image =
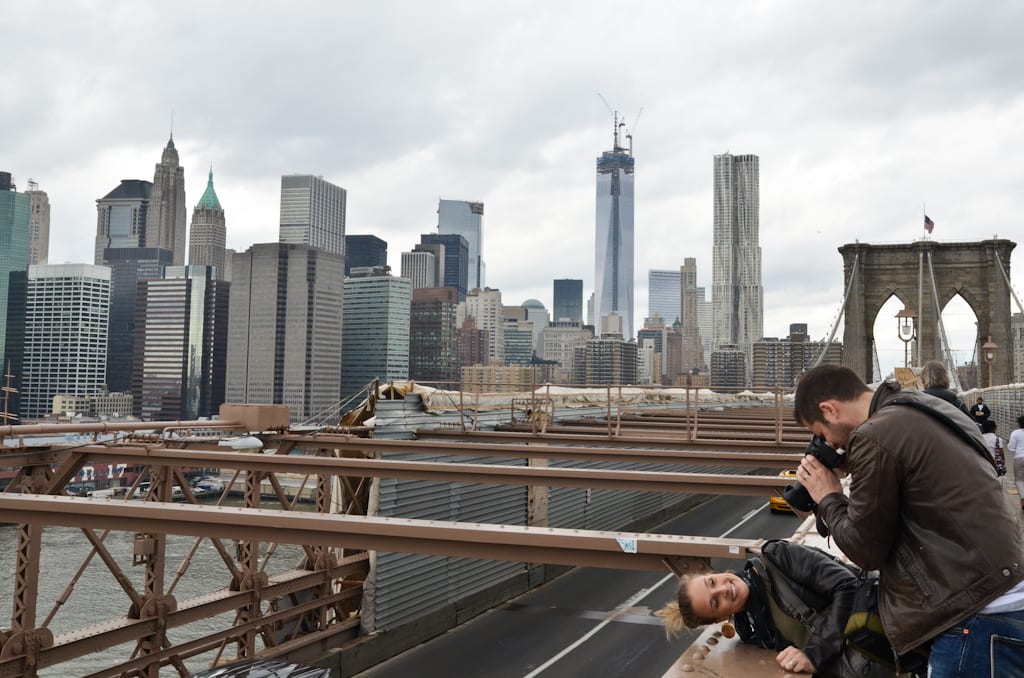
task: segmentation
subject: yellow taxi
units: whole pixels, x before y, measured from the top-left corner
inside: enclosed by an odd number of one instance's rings
[[[771,512],[792,512],[792,509],[781,495],[773,495],[769,496],[769,508]],[[781,471],[778,476],[786,479],[785,485],[792,485],[798,476],[795,469]]]

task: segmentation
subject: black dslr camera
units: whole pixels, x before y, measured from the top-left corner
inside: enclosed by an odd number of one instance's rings
[[[805,455],[812,455],[827,468],[831,470],[838,466],[843,459],[844,452],[838,451],[829,445],[823,437],[814,436],[805,450]],[[796,509],[803,512],[811,512],[815,510],[816,504],[801,483],[797,480],[794,485],[786,487],[783,493],[786,502]]]

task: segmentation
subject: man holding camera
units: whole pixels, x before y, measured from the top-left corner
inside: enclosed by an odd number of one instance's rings
[[[887,636],[898,655],[931,641],[930,677],[1024,675],[1024,540],[977,427],[952,404],[887,381],[873,393],[850,368],[822,365],[804,374],[797,388],[793,417],[836,449],[842,448],[851,478],[850,497],[843,494],[838,475],[813,456],[804,456],[797,478],[817,505],[816,514],[828,527],[838,547],[861,568],[880,571],[879,609]]]

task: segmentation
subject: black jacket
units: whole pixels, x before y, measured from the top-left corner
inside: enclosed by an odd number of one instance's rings
[[[770,578],[785,577],[796,594],[806,605],[822,614],[816,628],[810,629],[810,636],[802,650],[819,672],[842,653],[845,642],[844,629],[849,616],[857,583],[857,576],[852,569],[819,550],[779,540],[767,542],[762,549],[762,558]],[[783,611],[792,616],[781,597],[776,594],[773,599]]]
[[[938,397],[955,406],[965,414],[971,416],[967,407],[959,397],[949,388],[937,387],[933,387],[924,390],[924,393]]]

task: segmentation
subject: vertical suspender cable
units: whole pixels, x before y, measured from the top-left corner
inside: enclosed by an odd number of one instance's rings
[[[932,263],[931,253],[929,251],[928,258],[928,267],[934,304],[935,314],[937,318],[941,341],[940,352],[949,367],[951,386],[956,390],[960,390],[960,386],[955,363],[954,363],[942,319],[940,309],[940,302],[937,293]]]

